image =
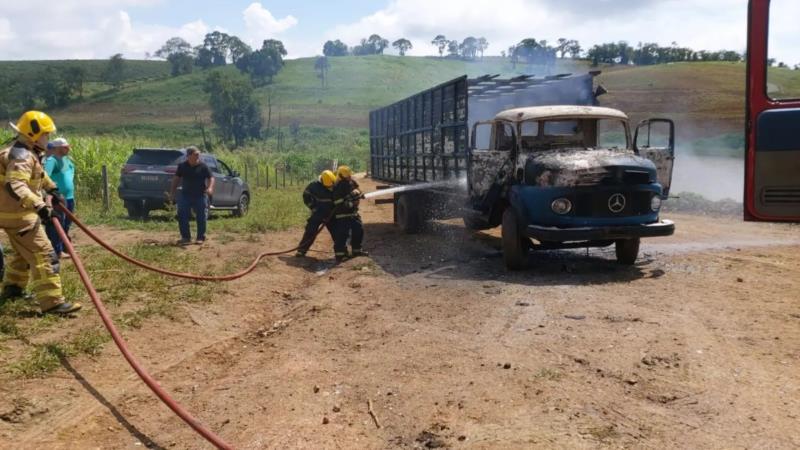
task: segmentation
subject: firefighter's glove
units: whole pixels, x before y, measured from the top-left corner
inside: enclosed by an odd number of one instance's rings
[[[357,199],[364,198],[364,195],[360,190],[356,189],[351,192],[351,196],[355,199]]]
[[[51,203],[53,207],[55,207],[59,205],[63,205],[66,203],[64,198],[63,197],[57,189],[53,189],[53,190],[48,191],[48,193],[51,197]]]
[[[53,211],[51,207],[44,204],[35,211],[43,223],[49,223],[53,215]]]

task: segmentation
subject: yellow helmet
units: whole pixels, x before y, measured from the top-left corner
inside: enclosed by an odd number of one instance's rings
[[[336,181],[336,175],[330,170],[326,170],[321,173],[319,180],[327,189],[333,187]]]
[[[57,130],[53,120],[46,114],[42,112],[32,110],[24,113],[19,119],[16,124],[10,124],[13,129],[19,134],[24,136],[32,141],[37,141],[44,133],[53,133]]]
[[[339,178],[342,179],[342,178],[346,179],[351,177],[352,175],[352,171],[349,167],[345,165],[342,165],[338,167],[337,173]]]

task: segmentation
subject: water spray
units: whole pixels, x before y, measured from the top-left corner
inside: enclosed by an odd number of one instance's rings
[[[437,187],[453,187],[466,189],[466,177],[451,179],[446,180],[398,186],[391,188],[378,190],[373,192],[366,193],[363,198],[367,199],[394,194],[396,193],[427,189]]]

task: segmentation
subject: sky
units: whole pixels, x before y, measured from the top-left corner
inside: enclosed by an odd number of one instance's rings
[[[623,40],[635,45],[639,42],[675,43],[699,50],[745,50],[747,0],[554,0],[371,0],[304,1],[288,0],[254,2],[250,0],[46,0],[35,2],[0,0],[0,60],[79,59],[103,59],[120,52],[128,59],[142,59],[155,52],[169,37],[180,36],[196,46],[207,32],[218,30],[237,36],[255,48],[269,38],[282,40],[291,58],[319,55],[325,40],[340,39],[351,47],[374,32],[391,41],[404,37],[413,43],[410,55],[432,55],[437,51],[429,42],[438,34],[461,41],[467,36],[484,37],[490,42],[486,54],[496,55],[526,37],[555,42],[558,38],[577,39],[585,49],[597,43]],[[797,36],[796,18],[800,16],[800,2],[793,0],[772,0],[774,12],[772,25],[771,56],[792,66],[800,62],[800,42]]]

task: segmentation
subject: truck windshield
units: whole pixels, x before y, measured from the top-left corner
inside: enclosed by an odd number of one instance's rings
[[[626,130],[625,122],[615,119],[601,119],[597,121],[597,142],[595,146],[599,148],[628,148],[628,140]]]
[[[522,150],[527,150],[571,147],[604,148],[628,148],[628,135],[625,122],[618,119],[591,119],[551,120],[527,121],[520,123],[520,138]]]

